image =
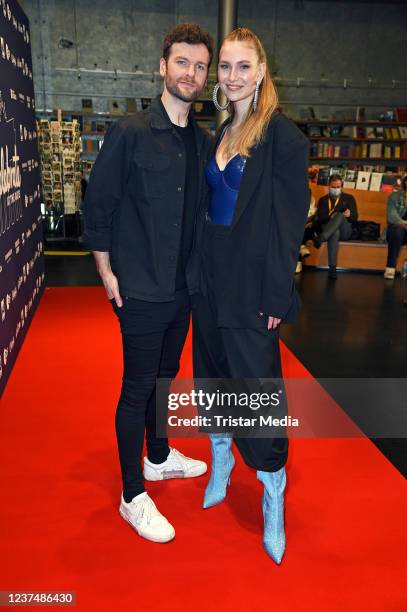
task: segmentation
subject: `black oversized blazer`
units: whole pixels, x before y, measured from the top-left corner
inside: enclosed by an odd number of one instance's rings
[[[259,328],[259,311],[292,323],[300,306],[294,283],[295,269],[309,206],[308,167],[309,141],[293,122],[277,111],[270,121],[265,138],[252,152],[246,163],[231,227],[222,249],[222,260],[216,262],[216,296],[219,327]],[[197,265],[202,267],[202,241],[205,228],[205,215],[209,202],[210,190],[203,200],[198,221],[195,253]],[[230,119],[220,128],[220,135]]]

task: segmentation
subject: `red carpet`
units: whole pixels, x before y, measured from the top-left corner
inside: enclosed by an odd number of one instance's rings
[[[121,490],[114,434],[114,413],[121,376],[120,338],[117,325],[101,288],[53,288],[46,291],[1,402],[0,419],[1,553],[0,590],[76,591],[78,610],[198,610],[347,611],[392,612],[406,610],[406,528],[407,506],[405,480],[368,440],[292,440],[288,469],[288,488],[286,497],[287,553],[280,568],[262,550],[261,485],[239,459],[226,502],[206,511],[200,509],[206,478],[148,484],[147,488],[161,511],[173,522],[177,533],[175,541],[164,546],[143,541],[119,516],[117,506]],[[209,442],[200,440],[177,440],[179,449],[209,461]],[[284,347],[284,368],[287,376],[308,375],[296,358]],[[181,376],[191,376],[190,347],[186,347]]]

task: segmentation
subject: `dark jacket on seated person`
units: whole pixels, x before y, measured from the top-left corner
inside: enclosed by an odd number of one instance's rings
[[[314,227],[318,232],[322,231],[322,226],[328,223],[331,217],[334,212],[343,212],[347,209],[349,209],[351,214],[348,218],[348,221],[355,225],[358,218],[358,213],[355,199],[352,195],[342,192],[337,203],[331,211],[331,209],[337,198],[332,198],[328,193],[320,198],[317,205],[317,210],[314,221]]]

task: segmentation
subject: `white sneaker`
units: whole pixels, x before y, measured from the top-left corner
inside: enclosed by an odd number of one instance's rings
[[[124,520],[128,522],[137,532],[141,536],[148,540],[159,543],[164,543],[173,539],[175,535],[175,531],[173,527],[163,515],[159,512],[152,499],[148,495],[146,491],[133,498],[131,502],[126,503],[122,495],[119,511]]]
[[[188,478],[200,476],[207,471],[207,466],[205,462],[186,457],[176,449],[170,447],[170,452],[165,462],[159,464],[155,464],[149,461],[147,457],[144,458],[144,465],[143,474],[145,479],[151,481],[155,481],[174,478]]]
[[[297,261],[296,268],[295,272],[296,274],[301,272],[303,267],[301,261]]]
[[[299,250],[300,256],[305,258],[306,257],[310,256],[311,254],[310,250],[304,245],[302,245],[304,244],[300,245],[300,249]]]
[[[386,267],[384,274],[384,278],[386,279],[390,279],[391,280],[395,278],[395,268],[390,267]]]

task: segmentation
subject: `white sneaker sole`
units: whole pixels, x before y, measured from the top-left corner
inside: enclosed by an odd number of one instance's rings
[[[121,516],[133,529],[139,536],[155,543],[165,543],[169,542],[173,540],[175,536],[175,530],[173,530],[173,534],[169,537],[164,537],[149,535],[144,533],[135,526],[126,516],[119,507],[119,512]]]
[[[207,464],[201,468],[197,468],[196,472],[187,473],[180,471],[175,470],[171,472],[170,471],[161,473],[153,470],[143,470],[143,476],[145,480],[150,481],[158,481],[172,479],[185,479],[199,477],[207,472]]]

